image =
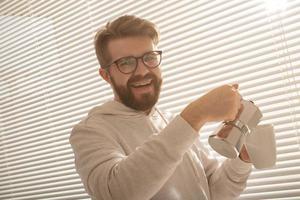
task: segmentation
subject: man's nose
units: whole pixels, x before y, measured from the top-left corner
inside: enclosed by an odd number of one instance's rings
[[[148,67],[145,65],[141,59],[138,59],[137,67],[135,71],[135,74],[139,74],[143,76],[144,75],[146,75],[149,71]]]

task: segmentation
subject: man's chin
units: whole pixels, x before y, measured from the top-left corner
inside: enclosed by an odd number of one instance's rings
[[[120,100],[126,106],[139,111],[148,111],[153,108],[153,106],[157,103],[160,91],[160,87],[155,87],[153,83],[150,88],[144,88],[141,90],[136,90],[129,86],[128,88],[116,87],[114,84],[114,89]]]
[[[135,97],[134,95],[134,98],[132,102],[130,103],[130,107],[131,107],[137,110],[143,111],[147,111],[151,109],[155,105],[157,101],[153,95],[145,94],[146,95]]]

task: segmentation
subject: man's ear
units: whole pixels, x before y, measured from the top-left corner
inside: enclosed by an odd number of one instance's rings
[[[108,71],[107,71],[100,67],[99,70],[99,74],[106,82],[110,84],[111,82],[110,76]]]

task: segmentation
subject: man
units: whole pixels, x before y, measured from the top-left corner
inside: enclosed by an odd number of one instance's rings
[[[154,24],[146,20],[133,16],[122,16],[108,24],[96,34],[95,41],[96,53],[101,66],[99,73],[104,80],[111,85],[114,93],[114,99],[94,108],[89,112],[88,116],[73,128],[70,138],[70,142],[75,154],[75,164],[86,190],[92,199],[103,200],[184,200],[234,199],[238,197],[245,187],[251,168],[245,148],[238,159],[224,161],[220,167],[217,162],[202,145],[199,141],[199,131],[206,122],[229,120],[234,120],[241,106],[241,97],[237,90],[238,84],[220,86],[191,103],[178,115],[168,123],[164,116],[155,106],[159,97],[162,80],[160,68],[162,52],[157,49],[158,40],[158,33]]]

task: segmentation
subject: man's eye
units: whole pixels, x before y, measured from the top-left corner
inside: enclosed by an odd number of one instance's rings
[[[118,62],[119,66],[121,66],[132,65],[133,63],[132,59],[123,59]]]
[[[147,61],[151,61],[156,60],[157,56],[156,58],[156,55],[147,55],[147,57],[146,55],[144,59],[147,63]]]

